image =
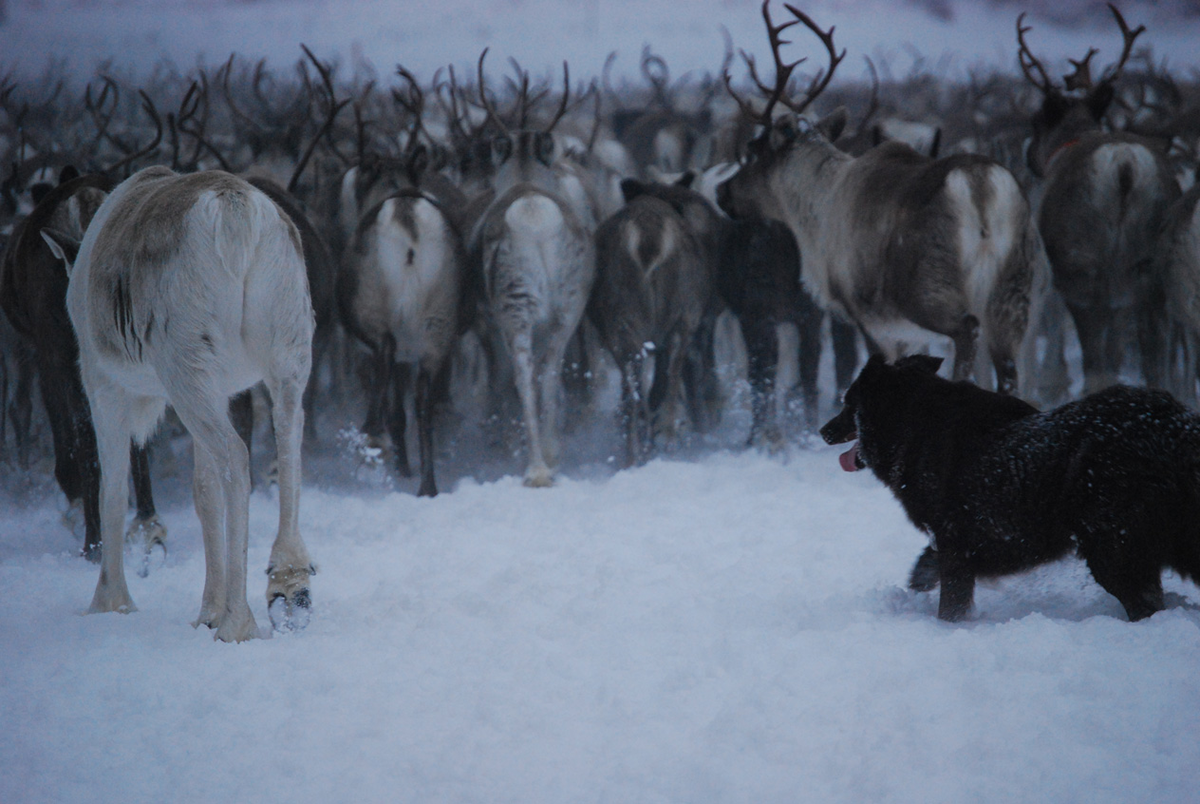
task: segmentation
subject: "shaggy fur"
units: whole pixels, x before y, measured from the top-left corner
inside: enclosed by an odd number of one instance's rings
[[[1016,573],[1076,551],[1086,562],[1095,580],[1122,603],[1131,621],[1141,619],[1163,608],[1162,569],[1171,568],[1186,578],[1200,578],[1200,419],[1166,393],[1119,385],[1044,413],[1021,401],[936,376],[940,358],[910,357],[891,365],[874,356],[847,392],[843,410],[820,433],[830,445],[859,439],[841,459],[846,471],[868,467],[893,491],[913,523],[931,537],[931,545],[915,565],[909,586],[922,591],[940,584],[939,618],[960,620],[972,607],[975,578]]]

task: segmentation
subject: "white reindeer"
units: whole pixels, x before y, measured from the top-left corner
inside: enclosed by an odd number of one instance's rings
[[[250,480],[248,451],[228,418],[229,397],[263,380],[273,401],[279,469],[280,521],[268,568],[267,598],[276,628],[303,627],[311,609],[308,580],[314,569],[297,527],[303,414],[301,399],[310,371],[314,323],[299,235],[291,221],[268,197],[240,178],[217,170],[182,176],[160,166],[140,171],[116,187],[97,212],[81,243],[59,243],[51,232],[46,239],[71,272],[66,305],[79,339],[82,377],[94,417],[101,471],[102,566],[91,612],[135,611],[125,580],[121,547],[129,468],[129,439],[142,443],[154,429],[170,403],[194,439],[194,498],[204,537],[206,578],[197,624],[216,628],[215,638],[240,642],[259,634],[247,600],[247,551]]]

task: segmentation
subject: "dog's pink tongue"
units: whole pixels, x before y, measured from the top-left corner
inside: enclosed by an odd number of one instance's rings
[[[853,472],[858,471],[857,459],[858,443],[856,440],[849,449],[840,455],[839,460],[842,469],[847,472]]]

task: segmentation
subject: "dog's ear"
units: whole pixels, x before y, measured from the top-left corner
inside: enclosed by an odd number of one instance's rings
[[[896,361],[895,366],[898,368],[913,367],[927,372],[931,374],[936,374],[944,361],[944,358],[925,355],[910,355],[902,358]]]

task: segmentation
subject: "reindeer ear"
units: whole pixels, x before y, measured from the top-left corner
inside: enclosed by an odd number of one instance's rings
[[[645,190],[645,185],[637,179],[625,179],[620,182],[620,188],[624,199],[627,204],[637,197],[643,194]]]
[[[819,132],[831,143],[835,142],[840,136],[848,123],[849,114],[845,106],[840,106],[815,125],[815,129]]]
[[[418,144],[409,157],[407,165],[407,171],[409,179],[412,184],[417,185],[421,176],[425,173],[429,166],[430,158],[427,147],[423,144]]]
[[[68,182],[77,178],[81,175],[78,169],[73,165],[68,164],[61,169],[58,181],[60,185]]]
[[[49,183],[40,182],[33,185],[29,188],[30,192],[31,198],[35,206],[39,205],[44,198],[54,189]]]
[[[504,163],[511,157],[513,150],[513,142],[509,136],[495,136],[492,141],[492,154],[494,162],[498,165]]]
[[[1115,89],[1112,81],[1103,81],[1090,92],[1085,101],[1087,107],[1094,120],[1098,121],[1102,119],[1115,96]]]
[[[547,166],[551,165],[553,161],[555,146],[555,142],[552,134],[548,132],[541,132],[537,134],[535,145],[535,155],[537,159]]]
[[[48,227],[40,230],[40,234],[56,259],[63,262],[69,276],[72,268],[81,242],[60,231]]]

